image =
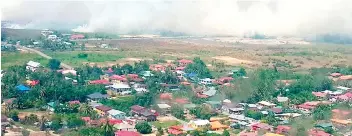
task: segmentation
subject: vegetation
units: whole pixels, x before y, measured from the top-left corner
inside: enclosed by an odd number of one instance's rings
[[[140,132],[142,134],[148,134],[152,132],[152,128],[150,124],[147,122],[140,122],[139,124],[138,122],[135,126],[135,127],[139,133]]]
[[[48,65],[50,69],[54,70],[58,70],[60,67],[61,62],[59,60],[55,59],[50,59]]]
[[[184,109],[182,107],[178,106],[172,106],[171,109],[171,114],[177,118],[180,119],[184,119],[185,118],[184,113]]]
[[[198,57],[193,59],[193,63],[186,66],[185,72],[186,71],[188,73],[195,73],[197,74],[199,78],[210,78],[213,76],[210,74],[210,70],[207,67],[205,63]]]

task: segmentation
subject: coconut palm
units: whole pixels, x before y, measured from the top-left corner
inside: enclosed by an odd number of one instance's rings
[[[114,131],[113,127],[109,122],[107,118],[106,119],[106,123],[103,125],[102,126],[104,136],[114,136]]]
[[[87,104],[85,103],[86,104],[82,104],[79,108],[79,112],[83,114],[83,115],[87,115],[87,116],[92,114],[93,112],[93,108]]]

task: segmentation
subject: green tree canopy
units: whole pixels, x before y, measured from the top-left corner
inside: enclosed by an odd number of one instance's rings
[[[139,133],[140,132],[142,134],[148,134],[152,132],[152,128],[150,124],[149,123],[144,121],[145,122],[140,122],[135,125],[135,127]]]
[[[59,60],[55,59],[50,59],[48,65],[50,69],[54,70],[58,70],[60,67],[61,62]]]

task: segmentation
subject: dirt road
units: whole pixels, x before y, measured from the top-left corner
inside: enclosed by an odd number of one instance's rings
[[[36,53],[41,56],[47,59],[51,59],[53,58],[45,54],[40,51],[30,48],[29,48],[22,46],[17,46],[19,45],[15,46],[20,49],[25,50],[27,51]],[[61,67],[63,67],[65,69],[75,69],[71,66],[61,62]]]

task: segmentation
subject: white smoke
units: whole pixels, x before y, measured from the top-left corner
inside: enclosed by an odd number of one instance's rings
[[[32,20],[42,20],[39,22],[51,21],[70,22],[75,21],[84,24],[71,30],[81,32],[95,32],[99,31],[115,33],[144,32],[150,32],[158,30],[167,30],[192,34],[207,35],[213,35],[217,34],[226,35],[241,35],[251,33],[258,33],[275,36],[282,35],[291,35],[296,36],[333,33],[352,34],[352,15],[351,0],[208,0],[186,1],[181,0],[167,1],[157,0],[141,1],[137,1],[111,1],[53,2],[26,2],[22,3],[20,7],[26,7],[31,6],[36,7],[31,10],[10,9],[13,12],[7,12],[6,18],[12,19],[30,18]],[[51,8],[46,8],[47,11],[37,12],[44,6],[48,6]],[[46,14],[52,14],[50,17]]]

